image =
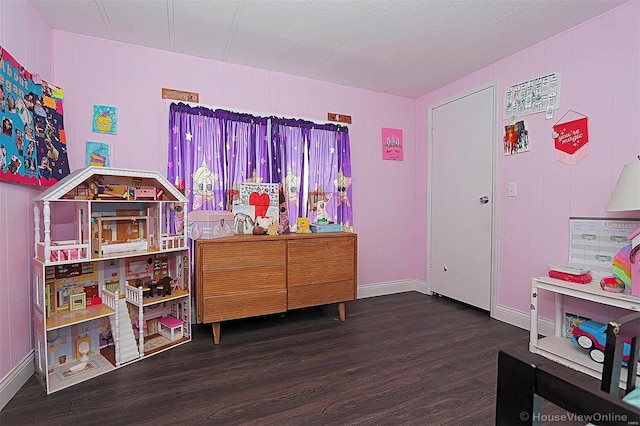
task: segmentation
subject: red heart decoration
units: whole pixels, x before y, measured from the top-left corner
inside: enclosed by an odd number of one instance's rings
[[[255,205],[255,218],[262,217],[266,217],[267,210],[269,206],[270,198],[267,193],[259,194],[256,192],[252,192],[249,197],[249,205]]]

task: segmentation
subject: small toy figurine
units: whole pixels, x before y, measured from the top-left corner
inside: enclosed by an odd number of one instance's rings
[[[297,226],[296,233],[311,233],[309,219],[307,218],[297,218],[297,222],[296,220]]]

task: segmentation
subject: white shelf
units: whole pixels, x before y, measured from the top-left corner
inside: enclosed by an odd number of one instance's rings
[[[601,380],[603,366],[590,358],[588,351],[571,342],[569,338],[562,336],[564,321],[562,310],[564,296],[568,296],[634,311],[640,311],[640,298],[633,296],[628,292],[618,293],[607,292],[601,289],[598,282],[593,282],[586,284],[579,284],[547,277],[532,278],[531,291],[531,320],[529,349],[533,353],[538,354],[563,365]],[[548,291],[555,294],[555,320],[554,335],[540,338],[538,336],[538,316],[539,308],[538,303],[540,290]],[[625,387],[627,371],[624,367],[621,372],[621,381],[620,386]],[[635,381],[640,387],[640,378]]]
[[[603,304],[610,306],[614,306],[635,311],[640,311],[640,297],[633,296],[627,291],[620,293],[608,292],[601,289],[599,282],[595,281],[585,284],[580,284],[547,277],[538,277],[533,279],[539,289],[543,289],[558,294],[566,295]]]

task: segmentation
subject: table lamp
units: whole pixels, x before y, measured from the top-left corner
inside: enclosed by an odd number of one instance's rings
[[[640,211],[640,162],[625,165],[619,177],[608,204],[606,211],[610,212],[619,211]],[[640,254],[636,254],[640,249],[640,227],[627,237],[631,242],[630,262],[631,284],[631,293],[635,296],[640,296]]]
[[[640,162],[625,165],[620,175],[610,199],[606,211],[612,212],[615,211],[640,211]]]

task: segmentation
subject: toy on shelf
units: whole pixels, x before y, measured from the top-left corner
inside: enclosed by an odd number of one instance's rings
[[[342,232],[343,230],[341,224],[336,224],[332,222],[324,220],[326,221],[320,221],[316,223],[312,223],[310,226],[311,231],[315,233],[321,233]]]
[[[625,283],[615,276],[609,277],[603,277],[600,282],[600,286],[602,290],[609,292],[617,293],[621,293],[625,291]]]
[[[310,191],[308,194],[308,207],[309,213],[310,211],[315,222],[320,222],[328,220],[327,206],[332,197],[333,193],[329,192],[324,192],[323,188],[320,186],[314,191]]]
[[[301,218],[297,218],[296,223],[297,227],[296,229],[296,233],[303,233],[301,234],[307,233],[311,233],[309,219],[307,218],[299,217]]]
[[[631,260],[631,243],[621,248],[615,255],[613,260],[612,269],[612,275],[620,281],[622,282],[626,290],[631,290],[632,283]]]
[[[631,250],[629,254],[631,274],[631,291],[632,295],[636,296],[640,296],[640,261],[639,257],[637,253],[640,249],[640,227],[629,236],[627,237],[631,242]]]
[[[262,235],[266,234],[271,235],[277,235],[278,231],[278,223],[276,219],[271,217],[261,217],[256,219],[255,224],[253,231],[253,235]]]
[[[589,270],[575,265],[568,265],[548,264],[549,271],[548,273],[549,277],[571,282],[582,284],[588,283],[592,281],[592,277]]]
[[[573,331],[572,343],[576,344],[585,349],[589,350],[589,354],[592,360],[599,363],[604,363],[604,352],[606,344],[606,336],[607,324],[594,321],[585,321],[576,326]],[[623,351],[623,365],[627,366],[630,356],[630,344],[625,341]]]
[[[551,270],[550,269],[548,273],[549,277],[571,282],[579,284],[586,284],[592,281],[592,276],[588,273],[577,275]]]

